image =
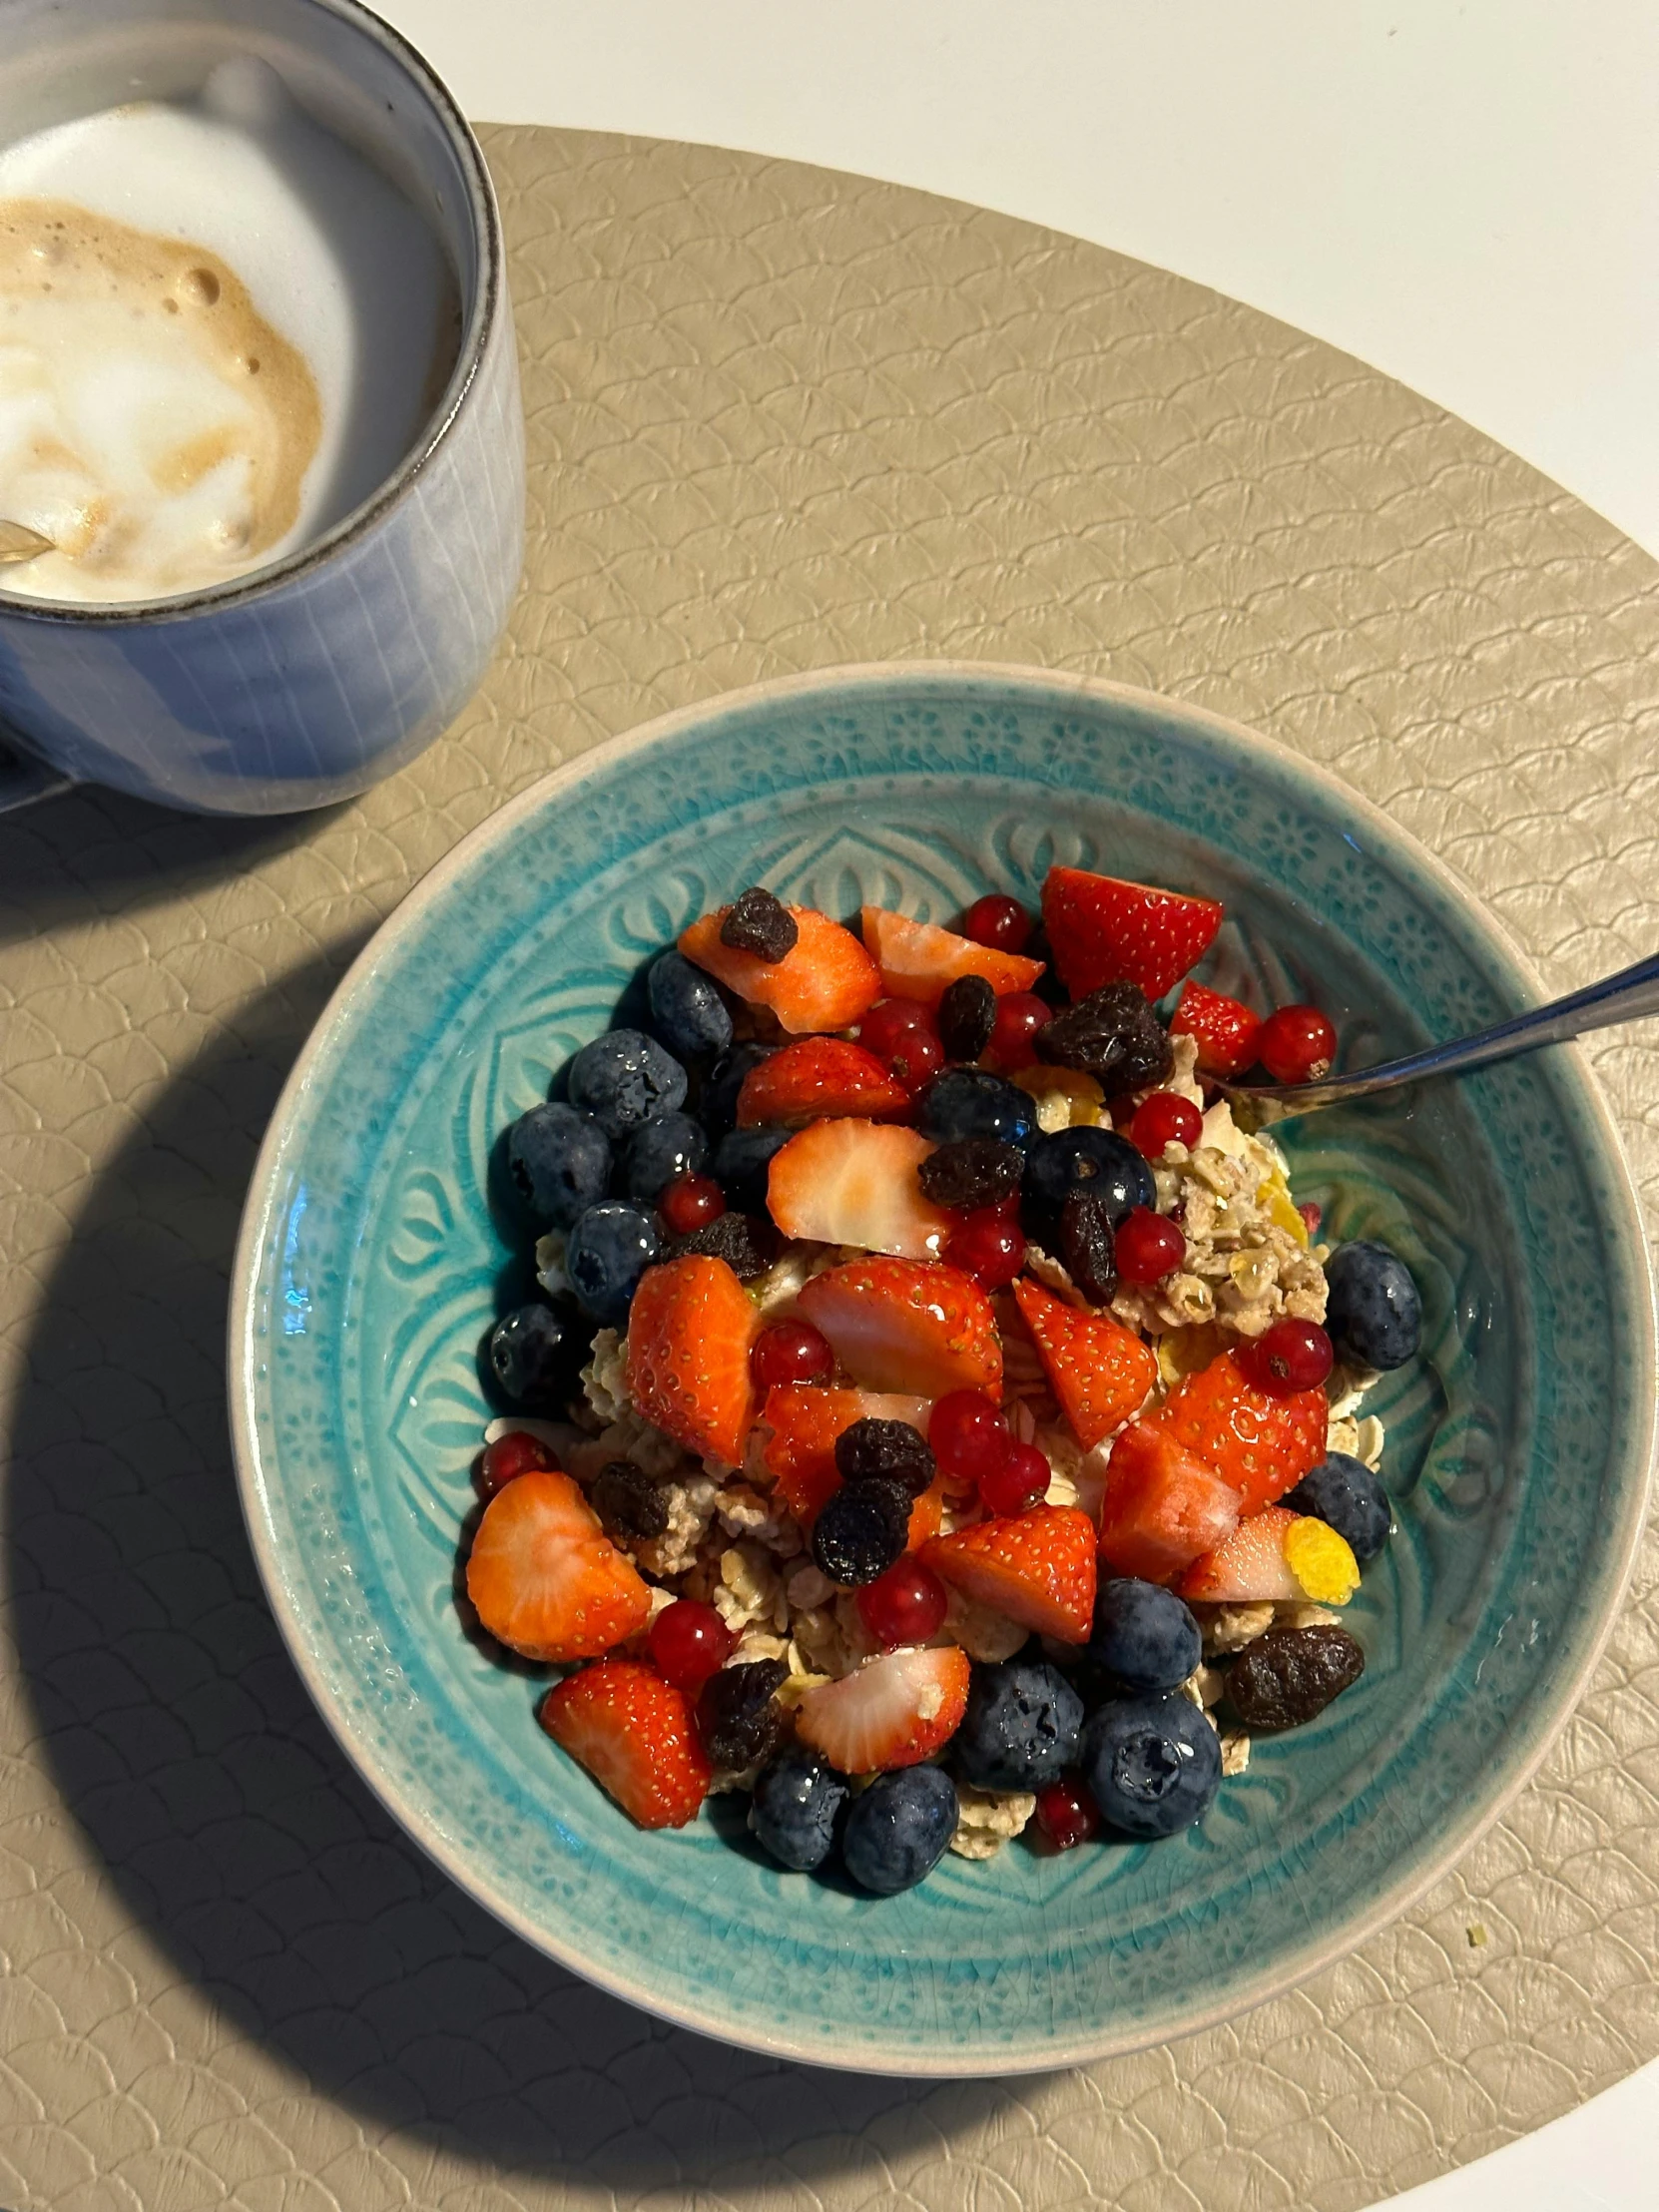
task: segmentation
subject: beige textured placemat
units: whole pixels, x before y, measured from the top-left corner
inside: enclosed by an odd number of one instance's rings
[[[245,1545],[226,1448],[221,1360],[226,1268],[256,1138],[315,1008],[367,931],[456,836],[540,772],[650,715],[773,673],[900,654],[1023,660],[1157,687],[1260,725],[1340,771],[1474,881],[1558,986],[1585,979],[1659,943],[1659,572],[1612,529],[1475,433],[1344,356],[1191,284],[1031,227],[877,185],[708,150],[515,129],[487,134],[506,209],[526,365],[535,545],[509,648],[452,736],[361,805],[279,826],[208,825],[85,794],[0,826],[0,1191],[8,1601],[0,1839],[0,2202],[56,2212],[380,2212],[381,2207],[906,2207],[908,2212],[1273,2212],[1362,2207],[1538,2124],[1658,2052],[1659,1548],[1651,1544],[1608,1660],[1543,1777],[1452,1879],[1349,1963],[1228,2028],[1075,2075],[943,2087],[802,2073],[700,2042],[587,1990],[502,1932],[425,1865],[345,1769],[282,1656]],[[1658,1068],[1652,1032],[1597,1047],[1650,1203],[1659,1192]]]

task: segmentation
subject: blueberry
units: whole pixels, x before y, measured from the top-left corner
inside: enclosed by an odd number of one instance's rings
[[[1113,1131],[1095,1126],[1081,1126],[1037,1136],[1027,1151],[1022,1218],[1029,1232],[1043,1240],[1057,1239],[1065,1201],[1074,1190],[1085,1190],[1099,1199],[1114,1230],[1135,1207],[1156,1208],[1156,1186],[1151,1169],[1138,1149]]]
[[[768,1172],[773,1155],[795,1134],[791,1130],[770,1125],[760,1125],[731,1131],[718,1143],[713,1170],[732,1210],[764,1216],[768,1213]]]
[[[738,1096],[747,1074],[779,1048],[752,1042],[737,1044],[712,1071],[700,1100],[699,1114],[712,1140],[717,1142],[734,1128]]]
[[[651,1016],[665,1044],[683,1061],[707,1061],[728,1050],[733,1038],[732,1016],[713,980],[676,950],[668,950],[653,963],[646,982]]]
[[[955,1784],[941,1768],[921,1764],[881,1774],[850,1806],[842,1838],[842,1860],[848,1874],[865,1891],[887,1897],[917,1885],[936,1867],[946,1851],[957,1824],[960,1804]]]
[[[571,1105],[594,1116],[612,1138],[621,1138],[640,1125],[678,1109],[685,1100],[689,1080],[685,1068],[651,1037],[638,1030],[616,1029],[599,1036],[576,1053],[568,1066],[567,1091]]]
[[[506,1144],[509,1176],[531,1215],[540,1223],[567,1229],[582,1211],[605,1196],[612,1165],[611,1145],[605,1132],[592,1116],[559,1101],[535,1106],[511,1126]]]
[[[671,1112],[640,1126],[627,1138],[622,1152],[619,1181],[621,1194],[643,1205],[654,1204],[669,1181],[684,1173],[701,1173],[708,1161],[709,1141],[701,1125],[683,1112]]]
[[[1292,1511],[1320,1518],[1345,1538],[1361,1564],[1379,1555],[1387,1543],[1391,1522],[1391,1508],[1381,1480],[1364,1462],[1345,1453],[1333,1452],[1278,1502]]]
[[[1353,1364],[1381,1371],[1396,1369],[1412,1359],[1420,1344],[1422,1315],[1419,1293],[1404,1263],[1384,1245],[1363,1241],[1343,1245],[1326,1265],[1329,1294],[1326,1327],[1338,1355]]]
[[[748,1825],[766,1851],[778,1864],[795,1871],[811,1871],[823,1864],[833,1848],[835,1823],[849,1796],[847,1781],[818,1753],[801,1747],[784,1751],[756,1779]]]
[[[963,1778],[974,1787],[995,1791],[1035,1791],[1059,1779],[1063,1769],[1075,1763],[1084,1716],[1083,1700],[1059,1672],[1047,1663],[1017,1659],[998,1665],[974,1667],[964,1717],[954,1742],[956,1761]]]
[[[636,1207],[617,1201],[607,1201],[589,1208],[572,1227],[566,1245],[564,1269],[580,1306],[601,1326],[624,1327],[632,1295],[643,1273],[658,1258],[658,1235],[651,1219]]]
[[[1027,1148],[1037,1131],[1034,1101],[1027,1093],[997,1074],[972,1068],[956,1068],[937,1076],[920,1095],[918,1122],[923,1133],[939,1142],[986,1139]]]
[[[1093,1716],[1083,1735],[1080,1765],[1089,1789],[1107,1825],[1133,1837],[1150,1840],[1171,1835],[1201,1820],[1215,1797],[1222,1776],[1218,1735],[1200,1708],[1181,1695],[1162,1698],[1135,1698],[1107,1703]]]
[[[1171,1590],[1138,1578],[1122,1577],[1105,1580],[1098,1591],[1088,1658],[1134,1692],[1156,1695],[1172,1691],[1191,1676],[1202,1658],[1202,1638],[1198,1624],[1186,1604]]]
[[[588,1341],[551,1307],[531,1303],[507,1315],[495,1327],[488,1346],[489,1364],[502,1392],[515,1405],[526,1410],[559,1411],[576,1384],[578,1371],[588,1349]]]

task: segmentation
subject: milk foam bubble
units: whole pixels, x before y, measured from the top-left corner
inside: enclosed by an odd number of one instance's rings
[[[75,601],[118,601],[195,591],[266,565],[318,536],[381,484],[416,440],[456,357],[459,318],[454,278],[435,234],[370,163],[303,114],[265,64],[241,60],[216,70],[197,103],[120,108],[38,134],[0,152],[0,518],[42,532],[56,549],[0,569],[0,591]]]

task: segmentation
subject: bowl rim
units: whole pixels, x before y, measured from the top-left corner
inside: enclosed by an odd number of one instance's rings
[[[356,1772],[403,1830],[458,1887],[529,1943],[591,1984],[677,2026],[765,2055],[839,2070],[943,2078],[996,2077],[1082,2065],[1203,2032],[1280,1996],[1351,1952],[1412,1906],[1496,1823],[1551,1752],[1606,1650],[1629,1585],[1647,1518],[1656,1444],[1656,1280],[1633,1178],[1610,1107],[1580,1045],[1559,1047],[1600,1145],[1614,1224],[1642,1294],[1635,1302],[1640,1396],[1633,1410],[1632,1441],[1646,1473],[1629,1487],[1616,1542],[1606,1550],[1598,1617],[1574,1668],[1532,1712],[1530,1741],[1444,1828],[1435,1848],[1332,1933],[1319,1934],[1165,2030],[1145,2023],[1018,2053],[951,2048],[926,2054],[873,2037],[859,2049],[754,2029],[705,2004],[675,2003],[652,1987],[643,1962],[638,1977],[596,1965],[570,1940],[497,1895],[486,1871],[432,1832],[423,1813],[380,1773],[370,1748],[356,1739],[349,1709],[329,1691],[288,1594],[279,1544],[263,1504],[266,1481],[255,1410],[257,1292],[279,1162],[293,1116],[331,1039],[384,960],[479,857],[520,823],[635,753],[676,743],[713,718],[819,693],[844,698],[848,690],[1023,687],[1062,705],[1085,702],[1159,713],[1233,752],[1266,752],[1406,856],[1479,933],[1521,987],[1541,1001],[1545,988],[1531,959],[1473,888],[1451,866],[1337,774],[1278,738],[1185,700],[1100,678],[999,662],[942,659],[836,665],[747,685],[650,719],[539,778],[472,829],[411,886],[352,960],[318,1016],[278,1095],[253,1168],[233,1262],[227,1338],[227,1377],[235,1470],[250,1543],[279,1632],[309,1696]]]

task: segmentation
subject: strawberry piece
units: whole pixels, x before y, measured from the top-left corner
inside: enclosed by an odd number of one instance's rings
[[[923,1266],[901,1258],[874,1258],[837,1267],[808,1282],[798,1298],[798,1311],[830,1341],[840,1367],[860,1385],[877,1390],[904,1390],[932,1399],[958,1388],[979,1389],[998,1404],[1001,1398],[1002,1353],[994,1313],[987,1296],[972,1279],[947,1265]]]
[[[1191,1035],[1197,1041],[1197,1066],[1201,1071],[1227,1079],[1243,1074],[1255,1061],[1262,1018],[1238,1000],[1189,979],[1183,988],[1170,1023],[1172,1032]]]
[[[1208,1464],[1148,1420],[1126,1427],[1114,1443],[1108,1470],[1099,1537],[1100,1562],[1114,1572],[1165,1584],[1172,1583],[1191,1562],[1224,1541],[1239,1521],[1238,1496]]]
[[[962,1721],[971,1672],[966,1654],[955,1645],[901,1650],[870,1659],[851,1674],[809,1691],[800,1701],[797,1734],[844,1774],[890,1770],[920,1763],[947,1742]]]
[[[641,1629],[650,1615],[649,1590],[630,1560],[609,1540],[576,1481],[562,1472],[531,1470],[508,1482],[485,1508],[465,1568],[467,1594],[484,1628],[504,1645],[533,1660],[560,1662],[599,1656]]]
[[[842,1431],[863,1417],[903,1421],[925,1434],[930,1407],[927,1398],[901,1394],[883,1394],[847,1388],[790,1384],[773,1388],[766,1397],[765,1418],[773,1432],[764,1449],[765,1463],[774,1474],[777,1491],[803,1526],[810,1529],[825,1501],[841,1484],[834,1457],[834,1443]]]
[[[691,1451],[739,1463],[758,1409],[748,1355],[761,1326],[757,1311],[729,1264],[712,1256],[689,1256],[648,1269],[635,1292],[628,1320],[628,1387],[639,1411]]]
[[[861,1116],[872,1119],[909,1110],[909,1094],[876,1056],[861,1046],[836,1037],[809,1037],[788,1045],[752,1069],[744,1081],[736,1104],[739,1127],[767,1124],[800,1126],[823,1117]]]
[[[950,1500],[950,1493],[943,1475],[937,1474],[927,1489],[914,1500],[907,1527],[906,1547],[910,1552],[919,1551],[926,1542],[938,1535],[942,1527],[945,1507]]]
[[[857,1021],[881,993],[880,973],[853,933],[817,910],[792,906],[788,909],[798,924],[798,942],[784,960],[775,963],[721,943],[720,929],[729,907],[698,918],[681,934],[677,946],[683,955],[749,1002],[772,1008],[785,1029],[797,1034],[844,1029]]]
[[[883,986],[889,996],[936,1005],[949,983],[971,974],[985,978],[998,996],[1029,991],[1043,971],[1044,963],[1026,956],[1005,952],[932,924],[868,905],[861,909],[861,927],[865,945],[878,964]]]
[[[1177,1585],[1180,1596],[1209,1602],[1240,1603],[1301,1599],[1306,1595],[1285,1556],[1285,1536],[1302,1518],[1284,1507],[1271,1506],[1245,1519],[1218,1546],[1198,1558],[1187,1569]]]
[[[541,1725],[643,1829],[680,1828],[697,1816],[714,1772],[703,1748],[689,1700],[648,1665],[632,1660],[606,1659],[569,1677],[549,1691],[538,1714]]]
[[[1038,1504],[1013,1517],[991,1518],[928,1542],[921,1548],[921,1560],[947,1584],[1031,1630],[1070,1643],[1086,1643],[1091,1630],[1097,1583],[1097,1538],[1092,1521],[1080,1508]]]
[[[1326,1457],[1330,1404],[1323,1387],[1307,1388],[1285,1396],[1272,1396],[1247,1381],[1237,1353],[1227,1352],[1179,1383],[1151,1420],[1209,1463],[1235,1491],[1242,1514],[1251,1515],[1274,1502]]]
[[[1088,1451],[1128,1420],[1144,1404],[1158,1378],[1157,1356],[1141,1339],[1106,1314],[1090,1315],[1070,1306],[1033,1281],[1023,1279],[1014,1284],[1014,1294],[1054,1391],[1080,1443]]]
[[[1058,972],[1074,1000],[1112,982],[1132,981],[1155,1001],[1195,964],[1214,938],[1225,911],[1219,902],[1058,865],[1047,872],[1042,897],[1042,914]]]
[[[856,1119],[820,1120],[781,1146],[769,1167],[768,1204],[774,1222],[785,1236],[851,1246],[916,1260],[937,1258],[956,1225],[954,1219],[922,1197],[917,1170],[934,1148],[929,1140],[911,1128]]]

